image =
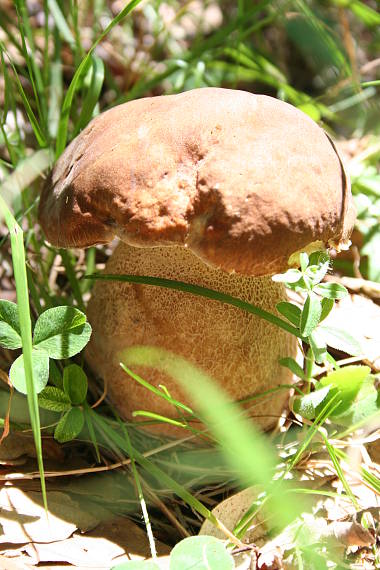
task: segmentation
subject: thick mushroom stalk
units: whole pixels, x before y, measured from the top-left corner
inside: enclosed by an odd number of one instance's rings
[[[278,363],[279,358],[296,355],[298,339],[260,318],[234,307],[179,291],[150,286],[111,281],[98,282],[95,285],[87,314],[95,332],[87,350],[87,357],[94,371],[107,380],[110,398],[128,418],[134,410],[142,409],[171,417],[178,416],[178,411],[171,405],[134,381],[121,369],[119,362],[123,360],[123,349],[136,345],[147,345],[163,348],[182,356],[206,371],[224,388],[233,400],[246,398],[292,382],[292,374]],[[273,311],[276,304],[286,298],[283,285],[272,281],[270,277],[255,277],[229,274],[206,265],[189,250],[178,246],[143,249],[120,243],[106,265],[106,273],[146,275],[184,281],[214,289],[256,304],[269,311]],[[264,428],[274,424],[280,415],[288,394],[287,390],[282,389],[259,400],[253,399],[250,405],[252,417]],[[152,369],[134,368],[135,372],[156,385],[165,385],[172,397],[188,404],[188,399],[172,378]]]
[[[122,241],[105,268],[107,273],[132,273],[170,278],[206,286],[241,298],[273,311],[276,303],[285,297],[281,286],[272,283],[269,276],[284,270],[297,259],[297,252],[332,247],[339,249],[347,246],[355,217],[348,179],[333,143],[311,119],[290,105],[271,98],[233,90],[204,88],[177,95],[142,99],[116,107],[97,117],[70,145],[57,163],[42,193],[40,204],[40,219],[48,239],[61,247],[83,247],[105,242],[117,235]],[[121,413],[129,417],[134,409],[148,408],[162,414],[170,413],[163,401],[135,384],[119,367],[120,350],[131,345],[146,344],[167,348],[192,361],[216,379],[233,398],[240,399],[291,381],[291,373],[279,367],[278,357],[296,354],[296,341],[287,334],[237,309],[182,293],[145,286],[113,282],[98,282],[89,306],[89,317],[94,331],[87,355],[96,373],[107,380],[110,397]],[[269,425],[280,412],[283,402],[282,392],[254,410],[263,426]],[[164,383],[175,398],[183,397],[169,379],[151,371],[142,371],[152,383]]]

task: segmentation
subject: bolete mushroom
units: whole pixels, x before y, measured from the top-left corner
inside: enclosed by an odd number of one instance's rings
[[[84,247],[106,242],[118,235],[121,241],[106,265],[106,273],[147,275],[183,281],[216,289],[274,311],[276,303],[286,298],[284,286],[271,280],[271,274],[284,271],[301,250],[311,251],[323,248],[340,248],[348,243],[354,219],[349,183],[334,145],[322,129],[303,113],[290,105],[273,98],[235,90],[203,88],[176,95],[140,99],[118,106],[96,117],[70,145],[58,161],[42,193],[40,204],[40,219],[49,242],[62,247]],[[87,357],[94,371],[107,381],[109,396],[121,414],[128,417],[134,409],[147,409],[162,415],[176,414],[172,406],[129,378],[119,365],[121,350],[132,345],[151,345],[167,349],[188,359],[212,376],[236,400],[291,382],[291,373],[277,363],[280,357],[295,356],[297,342],[290,334],[236,308],[181,292],[144,285],[108,281],[96,283],[88,309],[93,335],[87,351]],[[283,408],[285,390],[252,408],[258,423],[265,428],[274,423]],[[173,380],[154,370],[136,370],[155,385],[164,384],[172,396],[184,402],[185,398]]]

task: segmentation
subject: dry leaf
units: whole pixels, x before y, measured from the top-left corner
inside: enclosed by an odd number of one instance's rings
[[[35,543],[26,545],[24,549],[30,557],[32,564],[37,564],[41,562],[66,562],[75,566],[80,566],[93,569],[104,569],[108,570],[113,564],[113,559],[125,553],[122,548],[103,538],[98,538],[75,535],[69,539],[61,541],[44,544]]]
[[[233,495],[219,504],[211,511],[215,516],[224,523],[227,528],[232,531],[235,526],[252,504],[256,500],[260,492],[258,487],[252,487]],[[268,529],[263,523],[265,516],[261,510],[256,517],[254,522],[245,535],[243,541],[247,543],[262,543]],[[209,521],[205,520],[199,533],[201,535],[207,535],[222,539],[226,538],[222,531],[218,529]]]
[[[273,547],[273,548],[264,552],[264,551],[259,554],[257,566],[260,570],[281,570],[284,568],[283,563],[283,550],[279,547]]]
[[[380,465],[380,436],[379,438],[372,442],[368,444],[367,445],[368,452],[372,460],[376,463]]]
[[[86,534],[86,536],[105,538],[122,548],[124,553],[131,559],[146,559],[151,555],[148,541],[145,529],[140,527],[128,518],[120,516],[110,518],[101,523],[95,528]],[[170,548],[159,541],[155,541],[156,550],[159,556],[165,555],[170,552]]]
[[[49,521],[47,521],[43,507],[41,492],[34,491],[35,483],[30,481],[33,490],[28,490],[29,484],[7,485],[0,492],[0,522],[4,533],[1,537],[2,551],[13,563],[23,563],[27,559],[29,568],[39,567],[47,568],[50,563],[56,570],[56,563],[73,565],[77,568],[107,569],[117,564],[131,560],[145,560],[151,556],[148,540],[144,530],[125,517],[115,517],[111,511],[103,507],[98,495],[94,501],[91,486],[88,486],[86,495],[67,492],[67,484],[63,483],[65,491],[48,490]],[[156,541],[157,554],[164,555],[170,553],[170,548]],[[47,485],[56,487],[61,483],[59,480]],[[76,530],[88,531],[84,536]],[[117,502],[114,496],[113,503]]]
[[[323,537],[329,538],[333,537],[340,543],[346,546],[351,546],[368,547],[375,544],[376,540],[368,530],[358,523],[354,521],[348,521],[346,522],[338,521],[328,525]]]
[[[3,544],[3,552],[13,564],[20,563],[25,558],[24,553],[28,554],[29,568],[33,565],[59,562],[73,565],[77,568],[87,568],[103,570],[122,562],[133,560],[144,560],[151,555],[145,531],[125,517],[114,518],[111,512],[88,500],[82,509],[81,501],[74,501],[66,492],[48,491],[49,520],[47,521],[41,502],[41,493],[31,491],[27,492],[10,486],[0,490],[0,520],[4,533],[0,540]],[[156,541],[156,547],[159,554],[168,554],[170,548]],[[85,535],[75,532],[77,528],[92,529]],[[25,545],[12,550],[11,544],[23,544]],[[100,517],[104,519],[99,525]],[[27,566],[19,566],[23,569]]]
[[[33,437],[31,433],[25,434],[22,432],[12,432],[0,443],[0,464],[13,464],[16,459],[23,457],[36,457],[35,446]],[[61,446],[56,441],[51,438],[44,438],[42,441],[44,459],[53,459],[59,462],[64,461],[64,452]]]
[[[0,446],[0,462],[5,464],[9,461],[12,461],[24,455],[29,456],[35,456],[35,447],[33,438],[29,436],[23,436],[16,433],[11,433],[7,438],[3,440]]]
[[[256,570],[257,566],[257,549],[253,549],[246,552],[243,552],[236,555],[234,553],[233,557],[235,565],[235,570]]]
[[[78,528],[91,528],[97,524],[98,520],[91,515],[80,510],[77,503],[72,500],[69,495],[59,492],[49,492],[48,500],[51,511],[47,517],[44,509],[41,505],[41,494],[33,492],[26,493],[14,486],[7,486],[0,490],[0,523],[3,529],[3,533],[0,537],[0,543],[16,543],[23,544],[31,542],[51,542],[66,539]]]
[[[122,517],[104,523],[89,533],[84,535],[76,533],[71,537],[65,540],[48,544],[28,544],[23,547],[24,551],[28,553],[32,564],[37,564],[45,562],[66,562],[76,567],[91,568],[91,570],[103,570],[130,560],[144,560],[150,557],[150,552],[148,540],[144,531],[130,520]],[[156,546],[158,554],[170,552],[170,548],[156,541]],[[161,570],[168,568],[169,556],[159,558]]]
[[[0,570],[35,570],[35,567],[25,563],[24,561],[19,559],[15,560],[11,560],[7,557],[0,555]]]
[[[339,328],[351,333],[360,344],[366,358],[376,367],[380,369],[380,307],[368,298],[358,295],[348,295],[338,302],[323,324],[333,327]]]

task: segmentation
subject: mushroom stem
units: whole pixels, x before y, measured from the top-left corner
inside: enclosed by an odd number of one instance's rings
[[[296,356],[297,338],[255,315],[247,313],[236,307],[223,304],[175,290],[117,281],[98,281],[95,286],[88,310],[89,319],[93,327],[93,336],[87,351],[89,361],[97,375],[113,379],[109,386],[110,396],[122,414],[129,418],[136,409],[146,409],[161,415],[176,416],[177,412],[171,405],[136,383],[119,366],[120,353],[129,346],[146,345],[161,347],[184,357],[201,368],[216,380],[232,399],[246,398],[292,381],[292,374],[278,364],[278,359],[285,356]],[[238,298],[272,312],[279,301],[287,299],[283,284],[273,282],[270,277],[253,277],[227,273],[206,265],[188,249],[178,246],[147,248],[137,248],[121,242],[106,265],[105,273],[146,275],[177,280],[209,288]],[[286,397],[286,390],[272,397],[270,405],[264,398],[252,401],[252,415],[256,417],[258,424],[266,428],[275,423],[282,410]],[[164,384],[172,397],[183,402],[187,400],[173,380],[156,371],[143,369],[134,371],[156,386]]]

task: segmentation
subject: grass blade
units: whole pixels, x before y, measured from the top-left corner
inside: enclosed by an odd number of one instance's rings
[[[207,288],[179,281],[168,279],[147,276],[127,275],[105,274],[93,274],[84,276],[84,278],[91,279],[109,280],[136,283],[157,286],[185,292],[215,300],[234,306],[253,314],[277,326],[299,338],[303,338],[298,329],[294,327],[282,319],[252,304],[227,294],[223,293]]]
[[[49,134],[51,138],[55,139],[57,135],[62,101],[63,87],[63,71],[61,57],[61,41],[58,30],[54,29],[54,56],[52,62],[48,65],[50,66],[49,83],[49,105],[48,116]]]
[[[184,404],[174,399],[168,395],[163,391],[159,389],[145,380],[128,368],[125,364],[121,363],[122,368],[132,379],[152,392],[159,397],[164,399],[174,406],[186,412],[191,415],[194,415],[193,410]]]
[[[353,493],[352,492],[350,487],[345,477],[338,458],[335,452],[333,447],[328,440],[328,439],[321,429],[320,433],[325,441],[326,448],[330,456],[332,462],[336,471],[337,475],[342,483],[344,489],[347,495],[351,500],[355,508],[359,511],[359,506]]]
[[[74,299],[76,300],[78,306],[81,311],[85,312],[85,307],[83,299],[82,294],[76,274],[75,269],[75,264],[72,259],[72,253],[61,248],[60,253],[67,277],[72,289]]]
[[[131,468],[135,483],[139,501],[140,503],[145,525],[150,547],[151,555],[153,559],[157,557],[157,553],[152,529],[146,504],[139,475],[136,464],[134,453],[128,431],[125,425],[118,418],[118,422],[124,435],[126,443],[128,454],[131,460]]]
[[[47,143],[46,139],[39,125],[39,123],[32,109],[27,96],[23,88],[16,69],[13,63],[2,42],[0,42],[0,50],[4,52],[7,56],[9,63],[13,70],[18,89],[31,125],[38,143],[40,147],[46,147]]]
[[[91,119],[95,108],[98,103],[100,94],[104,80],[104,62],[98,57],[93,54],[92,58],[91,83],[89,87],[88,92],[84,100],[81,112],[74,132],[74,137],[78,134],[82,128],[84,128]]]
[[[18,156],[22,153],[23,147],[19,131],[17,128],[17,119],[16,121],[17,113],[15,103],[12,97],[13,91],[7,67],[4,60],[4,54],[0,45],[0,56],[1,70],[4,82],[4,100],[0,118],[0,128],[4,144],[6,146],[12,166],[15,167],[18,160]],[[18,137],[18,151],[16,151],[13,144],[9,140],[5,127],[8,113],[12,108],[13,115],[15,118],[16,130]]]
[[[42,452],[42,448],[38,402],[36,391],[34,385],[32,362],[32,334],[28,292],[25,255],[23,239],[23,233],[2,197],[0,195],[0,210],[3,214],[10,233],[13,264],[16,285],[17,301],[19,312],[20,324],[27,390],[27,398],[30,417],[36,450],[38,464],[41,480],[41,488],[45,508],[47,511],[47,502]]]
[[[29,78],[31,82],[40,119],[45,129],[46,126],[47,108],[44,85],[40,68],[37,63],[36,52],[36,46],[34,40],[33,31],[30,24],[28,12],[26,7],[25,0],[15,0],[16,9],[19,21],[19,29],[21,37],[23,55],[25,59],[29,73]],[[25,38],[28,42],[30,51],[27,49]]]
[[[54,19],[56,25],[64,41],[68,43],[71,48],[75,48],[76,43],[73,34],[68,26],[64,16],[56,0],[48,0],[48,7],[50,12]]]
[[[134,459],[149,473],[156,478],[159,483],[165,485],[170,489],[187,504],[201,515],[206,518],[218,528],[235,544],[240,547],[241,543],[234,536],[214,514],[195,497],[181,485],[160,468],[154,463],[148,459],[134,447],[132,448]],[[124,438],[114,430],[110,428],[106,420],[98,414],[92,412],[94,424],[103,435],[105,434],[108,439],[121,450],[128,453],[126,444]]]
[[[235,404],[228,400],[219,386],[208,376],[184,358],[165,350],[149,346],[136,346],[123,350],[122,359],[130,366],[146,366],[163,372],[176,380],[181,388],[188,393],[202,414],[210,430],[216,437],[229,464],[236,470],[241,481],[248,485],[261,484],[266,491],[272,490],[273,510],[280,524],[287,523],[295,517],[298,511],[298,507],[290,502],[284,502],[282,483],[270,486],[276,464],[275,457],[268,445],[268,441],[255,428],[253,424],[241,414],[241,409]]]
[[[97,463],[98,462],[99,464],[101,461],[98,443],[96,437],[89,405],[85,401],[84,408],[84,416],[89,435],[91,441],[94,447],[95,454]]]
[[[131,0],[109,24],[103,32],[95,41],[86,55],[82,60],[75,73],[67,92],[62,106],[62,110],[57,134],[56,147],[56,158],[58,158],[65,148],[68,136],[68,125],[71,108],[74,96],[78,86],[79,80],[88,69],[91,62],[91,56],[96,47],[109,32],[141,2],[141,0]]]
[[[47,149],[41,149],[33,153],[17,165],[13,172],[5,180],[1,186],[1,195],[4,201],[10,206],[15,198],[18,196],[40,176],[44,171],[48,169],[53,158],[51,151]]]

